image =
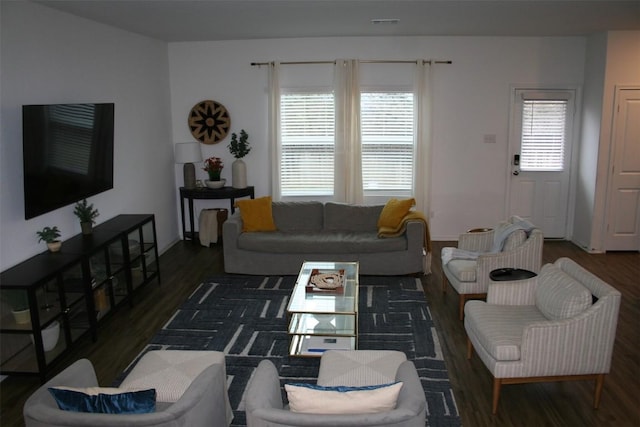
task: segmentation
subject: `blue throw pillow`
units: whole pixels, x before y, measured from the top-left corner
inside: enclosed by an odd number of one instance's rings
[[[82,389],[67,387],[53,387],[48,389],[55,399],[59,409],[69,411],[91,413],[124,414],[139,414],[155,412],[156,404],[156,390],[152,389],[136,391],[129,391],[110,388],[97,388],[97,387]]]

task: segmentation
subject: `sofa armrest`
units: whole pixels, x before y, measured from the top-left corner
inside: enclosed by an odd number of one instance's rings
[[[566,319],[537,322],[527,325],[523,332],[521,348],[521,360],[527,361],[527,373],[531,376],[566,375],[575,375],[601,373],[608,373],[610,368],[619,311],[620,295],[610,295],[601,299],[595,304],[576,316]],[[561,351],[540,351],[549,347],[549,343],[562,343]]]
[[[23,414],[26,426],[31,426],[50,425],[55,425],[57,419],[60,411],[54,399],[48,390],[49,387],[65,386],[82,388],[87,387],[94,387],[99,386],[94,368],[91,362],[87,359],[80,359],[75,362],[36,390],[27,400],[24,405]]]
[[[192,382],[178,401],[163,411],[176,420],[181,420],[182,425],[191,425],[195,426],[208,425],[224,426],[230,424],[233,417],[232,409],[228,405],[224,364],[213,364],[201,372]]]
[[[424,425],[426,414],[426,399],[418,373],[412,361],[404,361],[398,368],[396,376],[396,381],[403,381],[403,386],[398,397],[396,410],[405,410],[413,414],[421,420],[421,425]]]
[[[429,243],[425,241],[427,235],[425,228],[425,223],[421,221],[407,221],[405,235],[407,239],[407,247],[411,249],[423,248]]]
[[[247,417],[256,410],[262,408],[268,408],[283,409],[282,395],[281,394],[279,374],[274,364],[268,360],[264,360],[259,363],[247,387],[246,406]]]
[[[240,214],[237,210],[235,213],[228,217],[228,219],[224,222],[222,226],[223,234],[223,242],[231,242],[235,243],[242,232],[243,222]]]

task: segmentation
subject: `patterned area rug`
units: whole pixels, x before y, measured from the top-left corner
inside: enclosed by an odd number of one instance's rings
[[[320,359],[288,358],[288,343],[286,309],[296,278],[292,276],[271,277],[223,275],[212,278],[201,284],[164,327],[156,335],[145,350],[168,349],[207,350],[223,351],[226,355],[226,368],[229,380],[228,391],[234,414],[233,426],[245,426],[244,395],[245,388],[257,364],[264,359],[270,359],[276,364],[283,382],[316,382]],[[440,346],[420,280],[412,277],[386,277],[360,276],[359,324],[359,349],[382,349],[403,351],[416,365],[427,399],[427,426],[461,426],[460,420]]]

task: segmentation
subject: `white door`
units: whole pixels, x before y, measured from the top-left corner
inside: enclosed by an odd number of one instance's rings
[[[612,137],[612,158],[608,194],[607,225],[605,241],[605,250],[640,250],[640,89],[618,89],[616,93],[616,106],[614,114]]]
[[[542,229],[545,238],[566,238],[569,193],[572,135],[575,108],[574,104],[575,94],[573,90],[530,90],[518,89],[513,92],[512,109],[513,113],[510,137],[510,147],[511,177],[509,185],[509,214],[523,217]]]

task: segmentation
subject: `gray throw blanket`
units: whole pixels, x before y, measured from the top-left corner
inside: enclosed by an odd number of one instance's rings
[[[527,220],[521,220],[514,223],[503,223],[498,226],[495,231],[493,244],[489,252],[478,252],[448,247],[443,248],[441,253],[443,266],[453,259],[476,260],[481,253],[497,253],[501,252],[507,239],[516,230],[524,230],[528,236],[535,226]]]

